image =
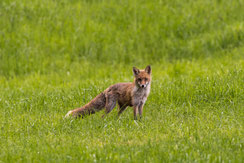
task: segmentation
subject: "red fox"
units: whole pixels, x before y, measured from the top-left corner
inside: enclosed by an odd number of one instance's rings
[[[140,119],[142,117],[143,107],[145,103],[150,92],[151,82],[151,67],[149,64],[144,70],[140,70],[133,66],[134,81],[129,83],[120,83],[112,85],[106,89],[106,90],[95,97],[95,98],[85,105],[83,107],[72,110],[67,113],[65,117],[73,116],[74,117],[78,117],[92,114],[105,108],[105,113],[103,117],[107,114],[112,111],[112,110],[116,105],[117,102],[118,104],[119,109],[118,116],[129,106],[133,107],[134,113],[134,118],[136,121],[138,113],[139,112]]]

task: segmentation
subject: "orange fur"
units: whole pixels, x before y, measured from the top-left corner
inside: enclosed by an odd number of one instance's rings
[[[112,111],[112,110],[116,105],[117,102],[119,107],[119,111],[118,115],[119,115],[129,106],[133,107],[134,111],[134,119],[137,119],[137,115],[139,111],[140,117],[142,116],[143,107],[145,103],[150,92],[151,78],[151,67],[147,66],[144,70],[140,70],[134,67],[133,68],[134,77],[134,81],[130,83],[120,83],[112,85],[109,87],[103,92],[98,95],[92,100],[88,103],[82,107],[69,111],[66,115],[66,117],[71,115],[74,117],[89,115],[101,110],[105,107],[105,114],[107,114]]]

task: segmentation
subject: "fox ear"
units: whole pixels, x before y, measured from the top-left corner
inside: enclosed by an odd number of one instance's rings
[[[133,71],[134,75],[135,76],[139,74],[140,70],[135,67],[133,67]]]
[[[151,66],[149,64],[145,69],[145,71],[149,74],[151,74]]]

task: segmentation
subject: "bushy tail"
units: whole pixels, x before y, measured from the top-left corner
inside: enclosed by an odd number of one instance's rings
[[[102,93],[98,95],[92,100],[87,104],[80,108],[75,109],[68,112],[65,116],[65,118],[72,116],[73,117],[78,117],[93,114],[98,111],[102,110],[105,106],[106,102],[106,98],[104,93]]]
[[[67,118],[71,116],[72,115],[72,111],[69,111],[65,116],[65,118]]]

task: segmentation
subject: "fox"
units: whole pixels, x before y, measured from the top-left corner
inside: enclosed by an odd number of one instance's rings
[[[101,93],[99,94],[87,104],[79,108],[72,110],[71,110],[64,116],[67,117],[74,117],[74,118],[87,116],[88,115],[94,114],[99,111],[105,108],[105,113],[102,117],[102,118],[112,111],[114,107],[118,104],[118,117],[120,116],[123,111],[125,111],[128,106],[133,107],[134,119],[137,120],[138,114],[139,113],[140,120],[142,117],[143,109],[145,102],[146,102],[150,92],[152,78],[151,77],[152,70],[150,65],[148,65],[145,69],[141,70],[140,70],[135,67],[133,67],[134,82],[120,83],[118,83],[110,86]]]

